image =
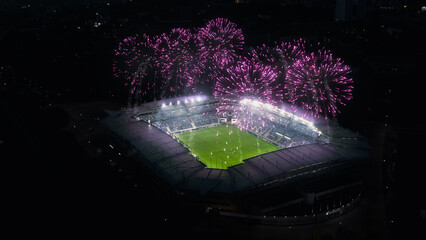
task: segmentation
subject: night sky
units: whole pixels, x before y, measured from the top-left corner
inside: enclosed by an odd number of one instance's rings
[[[205,216],[198,205],[179,199],[158,185],[148,173],[123,157],[113,159],[101,148],[108,144],[99,125],[99,120],[106,116],[102,109],[118,110],[128,106],[129,90],[122,81],[113,76],[112,65],[114,50],[123,38],[142,33],[153,35],[169,31],[176,27],[190,28],[203,26],[208,20],[219,17],[229,18],[241,28],[245,38],[245,48],[298,38],[303,38],[320,43],[352,67],[354,82],[354,97],[336,118],[341,125],[367,137],[372,149],[380,157],[378,185],[381,190],[378,195],[384,205],[385,212],[377,224],[381,230],[367,231],[365,236],[379,232],[377,239],[398,239],[424,233],[426,201],[424,194],[424,148],[426,133],[426,125],[423,119],[426,54],[426,1],[393,1],[365,0],[364,7],[354,8],[346,14],[350,19],[335,21],[342,14],[335,0],[207,1],[74,0],[70,1],[42,0],[3,0],[0,5],[0,154],[5,178],[3,182],[7,226],[14,239],[29,239],[48,238],[57,239],[86,237],[124,239],[151,236],[167,237],[222,238],[239,236],[262,238],[265,228],[237,223],[238,227],[232,230]],[[297,234],[277,230],[276,234],[264,235],[271,238],[296,237]],[[318,235],[318,239],[351,239],[348,234]],[[370,219],[367,215],[360,222]],[[251,229],[253,236],[246,232]]]

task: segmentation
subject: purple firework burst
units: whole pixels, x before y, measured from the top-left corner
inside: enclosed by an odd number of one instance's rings
[[[151,88],[155,86],[156,83],[146,80],[148,69],[152,67],[152,63],[154,52],[155,52],[152,40],[148,35],[145,34],[141,35],[137,35],[125,38],[118,45],[118,47],[115,51],[115,57],[113,60],[113,71],[115,77],[124,79],[126,86],[129,86],[131,95],[137,98],[138,96],[146,94]]]
[[[164,89],[165,93],[170,95],[184,89],[188,84],[188,79],[191,80],[188,76],[188,71],[194,72],[194,66],[197,66],[194,59],[196,58],[194,46],[196,45],[195,36],[188,29],[176,28],[171,30],[171,32],[167,34],[164,33],[156,37],[155,54],[154,60],[159,74],[163,79],[161,88]]]
[[[286,91],[285,96],[287,101],[291,103],[294,109],[301,108],[309,111],[315,117],[322,115],[326,118],[335,116],[339,111],[338,107],[346,104],[352,97],[353,81],[350,75],[351,71],[349,66],[345,65],[343,61],[339,58],[334,58],[330,51],[326,50],[319,50],[303,57],[292,64],[288,69],[284,87]]]
[[[200,60],[204,67],[205,68],[210,68],[209,62],[213,61],[214,65],[222,69],[231,64],[238,58],[239,54],[243,49],[244,41],[244,37],[241,30],[236,24],[224,18],[219,18],[208,21],[204,28],[199,29],[198,36],[200,43]]]
[[[217,111],[224,111],[235,102],[248,98],[265,103],[272,104],[285,100],[292,104],[293,109],[301,108],[310,111],[312,116],[318,117],[322,115],[327,118],[336,116],[340,106],[344,106],[352,97],[353,81],[350,75],[350,69],[341,59],[333,57],[329,50],[325,50],[316,44],[309,43],[302,39],[286,42],[270,47],[263,45],[255,48],[248,53],[248,58],[241,55],[243,50],[244,38],[242,32],[235,23],[223,18],[217,18],[210,21],[202,28],[192,30],[180,28],[173,29],[168,33],[164,33],[154,37],[150,37],[145,34],[125,38],[118,44],[113,61],[113,71],[115,77],[124,79],[125,85],[129,87],[131,97],[138,101],[143,97],[150,99],[183,94],[196,91],[214,95],[222,100]]]
[[[283,67],[287,68],[291,66],[292,64],[306,55],[307,47],[307,45],[310,45],[312,48],[312,44],[309,44],[304,40],[302,39],[298,39],[290,41],[281,43],[276,46],[276,52],[277,50],[280,54],[280,55],[283,60],[282,61],[285,66]]]
[[[277,80],[281,83],[285,83],[286,73],[288,69],[293,63],[301,58],[306,55],[306,48],[307,44],[305,40],[301,39],[300,39],[287,42],[283,42],[272,47],[265,45],[258,46],[251,50],[248,54],[257,61],[264,64],[272,67],[277,74]]]
[[[247,54],[257,61],[263,64],[270,66],[275,70],[278,75],[278,79],[280,79],[280,76],[285,73],[285,60],[281,50],[277,47],[269,47],[264,44],[256,47]]]
[[[214,95],[216,98],[225,99],[225,101],[219,105],[218,112],[226,111],[228,103],[231,102],[239,101],[245,98],[249,98],[264,102],[273,103],[282,98],[282,89],[280,85],[276,80],[277,74],[271,67],[260,63],[253,59],[244,59],[244,61],[240,61],[234,66],[227,69],[225,74],[219,76],[214,89]]]

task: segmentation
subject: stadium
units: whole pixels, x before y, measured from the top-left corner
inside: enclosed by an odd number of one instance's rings
[[[323,212],[328,218],[332,202],[340,207],[358,200],[362,189],[362,178],[358,174],[363,162],[368,156],[368,148],[365,139],[357,134],[341,127],[331,120],[318,120],[314,123],[284,110],[255,100],[247,99],[232,103],[226,114],[218,114],[216,107],[222,103],[220,99],[204,96],[191,96],[165,99],[144,104],[116,112],[109,111],[109,116],[102,120],[102,124],[121,142],[126,155],[137,160],[143,168],[147,168],[164,184],[168,185],[176,195],[203,199],[210,210],[215,208],[230,210],[231,202],[236,199],[244,199],[244,204],[255,205],[265,217],[262,221],[267,220],[267,214],[275,214],[280,211],[291,212],[297,209],[296,214],[303,215]],[[221,214],[248,217],[239,211],[221,211]],[[286,217],[284,223],[295,221]],[[274,224],[279,220],[275,216]],[[257,219],[250,215],[249,219]]]
[[[129,108],[118,111],[109,111],[109,116],[102,120],[102,124],[119,143],[120,152],[149,172],[159,185],[179,197],[201,205],[207,213],[227,217],[233,217],[270,224],[305,224],[323,220],[347,212],[360,201],[363,183],[362,168],[364,160],[368,159],[368,145],[364,137],[340,126],[336,119],[341,107],[345,107],[348,101],[352,99],[353,82],[350,67],[323,47],[300,39],[268,46],[244,48],[244,36],[236,24],[224,18],[209,20],[204,27],[191,29],[175,28],[168,33],[152,36],[146,34],[127,37],[118,44],[113,63],[113,74],[125,83],[130,93]]]

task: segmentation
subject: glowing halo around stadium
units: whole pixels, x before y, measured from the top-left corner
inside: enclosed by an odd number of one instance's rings
[[[271,112],[277,113],[278,115],[287,117],[307,126],[313,131],[319,134],[318,135],[318,136],[322,134],[322,132],[315,127],[313,122],[305,119],[285,110],[286,109],[279,108],[273,105],[255,100],[246,98],[244,98],[239,102],[242,106],[253,107],[262,110],[262,109],[266,109]]]

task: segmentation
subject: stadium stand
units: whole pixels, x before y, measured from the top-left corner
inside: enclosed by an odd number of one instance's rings
[[[306,123],[298,121],[292,114],[283,114],[276,110],[257,104],[245,106],[236,103],[231,109],[236,109],[230,116],[236,120],[236,126],[282,148],[294,147],[296,146],[320,142],[327,142],[328,138],[317,131],[317,129]],[[136,118],[143,121],[148,122],[163,131],[169,134],[175,134],[218,125],[219,123],[216,111],[217,101],[213,100],[197,101],[178,101],[162,104],[162,107],[155,110],[142,113],[137,115]]]

